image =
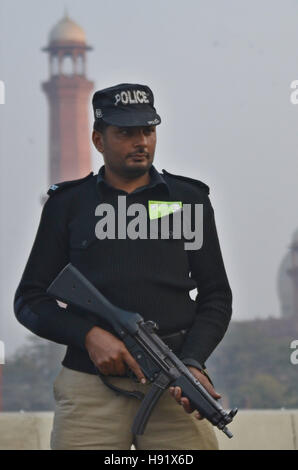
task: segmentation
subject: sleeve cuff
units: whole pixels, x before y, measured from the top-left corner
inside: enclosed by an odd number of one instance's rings
[[[190,358],[182,358],[181,360],[185,365],[192,366],[196,368],[201,371],[203,371],[205,367],[206,366],[199,363],[199,362],[194,359]]]
[[[214,387],[214,385],[208,373],[207,372],[205,364],[201,365],[199,362],[194,359],[190,358],[181,359],[181,360],[185,365],[194,367],[198,369],[203,375],[205,375],[213,387]]]

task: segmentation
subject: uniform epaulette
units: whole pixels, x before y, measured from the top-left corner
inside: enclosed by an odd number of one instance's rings
[[[202,189],[204,189],[208,195],[210,191],[209,186],[202,182],[203,181],[198,180],[188,177],[179,175],[175,175],[168,172],[164,169],[161,171],[167,176],[179,179],[185,181],[195,184],[201,188]]]
[[[51,196],[58,193],[66,188],[67,188],[80,184],[93,176],[93,172],[87,175],[87,176],[76,180],[72,180],[66,181],[51,185],[48,191],[47,192],[48,195]]]

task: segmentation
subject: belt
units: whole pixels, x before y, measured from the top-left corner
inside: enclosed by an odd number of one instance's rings
[[[183,345],[184,341],[187,331],[186,329],[183,329],[179,331],[178,332],[167,335],[160,336],[160,337],[165,343],[173,352],[173,353],[177,355],[180,351]]]

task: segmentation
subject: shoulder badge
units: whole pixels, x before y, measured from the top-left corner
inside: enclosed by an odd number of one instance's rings
[[[210,191],[209,186],[202,182],[203,181],[198,180],[188,177],[179,175],[175,175],[168,172],[164,169],[161,171],[167,176],[185,181],[186,181],[190,183],[195,184],[200,187],[200,188],[205,190],[208,195]]]
[[[81,178],[81,179],[66,181],[51,185],[48,191],[47,192],[48,195],[51,196],[60,192],[66,188],[68,188],[79,184],[89,179],[93,176],[93,172],[90,173],[90,174],[85,177]]]

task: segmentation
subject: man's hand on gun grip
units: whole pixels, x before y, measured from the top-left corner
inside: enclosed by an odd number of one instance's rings
[[[211,384],[206,376],[196,368],[191,366],[187,366],[189,370],[194,376],[206,389],[214,399],[220,399],[221,395],[216,392],[214,388]],[[188,398],[182,396],[181,387],[169,387],[170,393],[176,400],[179,404],[183,406],[184,410],[188,413],[192,413],[195,409],[191,407]],[[200,420],[204,419],[199,412],[195,412],[195,417]]]
[[[123,342],[109,332],[95,326],[86,335],[85,345],[90,358],[102,374],[107,375],[125,375],[127,365],[135,374],[141,383],[145,383],[146,381],[145,377],[139,365],[127,349]]]

